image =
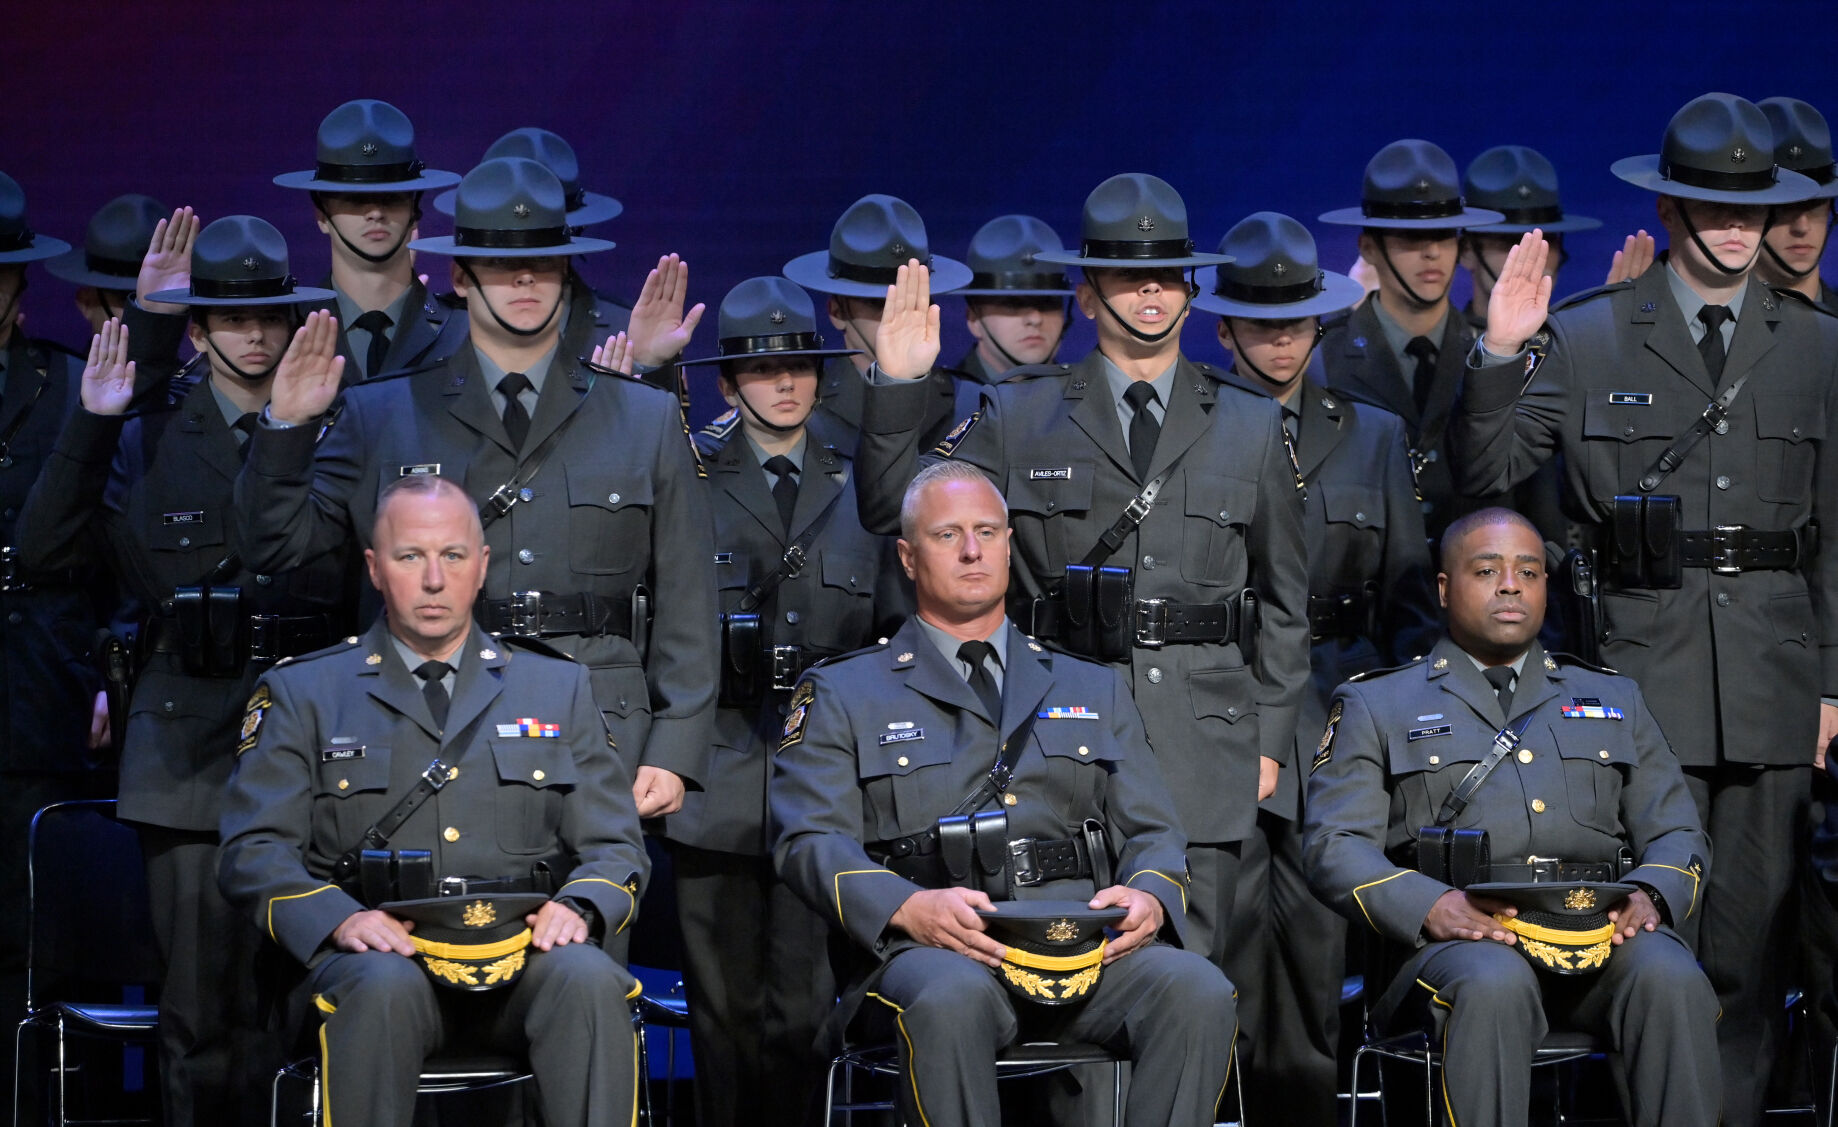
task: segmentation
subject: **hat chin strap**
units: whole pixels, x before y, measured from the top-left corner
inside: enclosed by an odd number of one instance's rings
[[[856,319],[852,316],[852,307],[851,303],[854,299],[847,295],[836,295],[841,299],[846,323],[844,344],[847,345],[846,335],[850,330],[854,331],[862,350],[869,356],[871,364],[878,364],[878,354],[872,341],[866,338],[855,324]]]
[[[1680,216],[1683,220],[1692,241],[1712,267],[1725,276],[1736,277],[1746,274],[1754,267],[1766,245],[1766,233],[1772,227],[1773,209],[1770,208],[1762,226],[1758,249],[1744,265],[1738,268],[1732,268],[1724,265],[1702,240],[1698,230],[1687,209],[1686,202],[1683,198],[1675,197]]]
[[[1828,210],[1828,220],[1827,229],[1822,238],[1818,254],[1814,257],[1813,264],[1804,270],[1794,270],[1766,240],[1765,231],[1761,243],[1762,248],[1779,269],[1795,281],[1800,281],[1816,273],[1829,241],[1831,232],[1830,212]]]
[[[533,337],[545,332],[555,320],[566,299],[569,287],[564,283],[555,303],[543,321],[534,328],[522,329],[508,323],[500,316],[485,295],[484,288],[466,259],[460,258],[461,268],[473,286],[478,299],[495,323],[506,332],[519,337]],[[471,303],[471,295],[468,295],[468,307]]]
[[[1048,355],[1049,360],[1056,355],[1070,327],[1072,299],[1068,297],[1065,303],[1065,312],[1062,322],[1062,327]],[[986,329],[987,334],[984,338],[1007,362],[1011,370],[1025,365],[1004,348],[993,332]]]
[[[1152,334],[1143,332],[1131,324],[1117,313],[1095,284],[1091,287],[1099,303],[1124,330],[1137,340],[1146,344],[1159,344],[1178,330],[1191,310],[1191,301],[1196,289],[1190,281],[1187,288],[1187,299],[1180,313],[1167,328],[1159,333]]]
[[[1434,299],[1426,299],[1417,293],[1404,279],[1393,263],[1384,237],[1381,235],[1376,238],[1380,252],[1380,256],[1386,268],[1408,299],[1419,308],[1427,309],[1433,306],[1447,296],[1448,289],[1445,285],[1444,294]],[[1452,282],[1452,270],[1450,276]]]
[[[239,379],[252,384],[259,383],[273,376],[285,358],[285,350],[262,372],[252,374],[234,363],[218,348],[207,328],[205,335],[207,346],[219,362]]]
[[[792,425],[784,425],[772,423],[759,414],[736,383],[735,392],[739,407],[749,415],[761,426],[773,434],[782,435],[793,433],[803,428],[808,421],[809,415],[800,423]]]
[[[417,226],[422,215],[420,206],[421,192],[414,193],[414,208],[409,222],[396,242],[386,253],[376,254],[362,250],[345,237],[319,200],[319,192],[313,195],[315,208],[326,221],[334,236],[352,254],[365,261],[375,264],[386,262],[400,252],[411,232]]]
[[[1298,366],[1295,374],[1287,384],[1269,375],[1249,359],[1239,342],[1232,324],[1233,317],[1225,317],[1224,322],[1232,340],[1234,360],[1235,364],[1241,364],[1259,379],[1270,385],[1286,388],[1304,376],[1314,353],[1325,334],[1325,328],[1317,322],[1313,339]]]

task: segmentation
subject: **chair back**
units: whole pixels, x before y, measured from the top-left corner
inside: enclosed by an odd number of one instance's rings
[[[57,803],[41,809],[32,820],[29,839],[30,945],[28,960],[28,1005],[35,1008],[42,1000],[34,996],[49,983],[117,986],[140,985],[153,989],[163,978],[162,962],[155,943],[143,859],[137,832],[117,820],[114,800],[85,800]]]

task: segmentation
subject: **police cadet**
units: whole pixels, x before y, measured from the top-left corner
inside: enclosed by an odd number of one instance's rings
[[[315,458],[314,442],[339,385],[330,357],[297,379],[280,379],[267,424],[258,429],[239,495],[252,558],[271,568],[294,564],[368,533],[379,490],[393,478],[437,473],[461,483],[481,506],[493,553],[477,615],[488,633],[539,636],[585,664],[619,749],[634,775],[639,813],[645,818],[677,810],[686,782],[701,782],[708,745],[704,714],[715,699],[715,593],[707,500],[679,408],[672,396],[559,351],[559,318],[570,256],[606,250],[610,243],[569,233],[562,188],[552,173],[534,161],[506,157],[481,164],[460,183],[453,236],[415,240],[414,250],[452,256],[451,283],[472,305],[469,345],[444,362],[397,379],[351,387]]]
[[[1445,533],[1438,590],[1448,616],[1448,636],[1425,658],[1395,670],[1361,675],[1337,690],[1308,782],[1305,854],[1310,885],[1337,911],[1389,941],[1405,962],[1373,1014],[1378,1029],[1427,1019],[1443,1058],[1441,1101],[1451,1122],[1465,1126],[1526,1123],[1533,1052],[1550,1029],[1593,1032],[1625,1055],[1633,1123],[1677,1125],[1718,1123],[1719,1085],[1714,1055],[1717,999],[1677,928],[1699,908],[1700,882],[1709,847],[1676,761],[1633,679],[1546,652],[1536,641],[1547,597],[1543,542],[1529,522],[1507,509],[1488,509],[1460,518]]]
[[[957,419],[975,410],[982,385],[998,384],[1011,370],[1052,362],[1071,322],[1073,288],[1063,268],[1037,260],[1039,253],[1064,251],[1060,237],[1045,222],[1028,215],[1004,215],[988,222],[973,235],[965,260],[973,273],[969,284],[953,292],[965,300],[966,326],[976,343],[954,370],[970,380],[959,379]]]
[[[1760,278],[1775,288],[1795,290],[1830,310],[1838,311],[1838,294],[1823,279],[1818,270],[1828,241],[1838,192],[1838,173],[1829,126],[1823,115],[1814,107],[1797,99],[1776,96],[1757,103],[1768,117],[1775,141],[1775,163],[1781,168],[1801,173],[1818,184],[1818,194],[1812,199],[1777,207],[1763,242],[1763,253],[1755,268]]]
[[[849,351],[824,347],[809,295],[785,278],[747,279],[728,293],[720,308],[718,354],[686,363],[718,365],[718,387],[739,414],[740,425],[724,442],[705,440],[722,620],[721,690],[705,790],[686,795],[682,810],[665,821],[672,848],[701,1123],[706,1127],[804,1122],[822,1073],[813,1042],[836,997],[826,953],[827,924],[775,877],[770,860],[772,840],[766,818],[768,776],[793,686],[807,667],[888,634],[908,610],[892,539],[870,535],[860,527],[851,473],[855,434],[815,410],[821,362]]]
[[[1456,167],[1444,149],[1424,140],[1401,140],[1383,147],[1365,167],[1360,205],[1321,214],[1320,222],[1360,228],[1359,256],[1375,270],[1379,289],[1345,318],[1331,321],[1319,350],[1326,385],[1345,396],[1386,409],[1405,421],[1429,535],[1434,539],[1457,513],[1476,506],[1457,501],[1444,440],[1466,355],[1477,334],[1449,302],[1463,227],[1504,221],[1500,212],[1471,206],[1463,198]]]
[[[321,1111],[325,1122],[408,1127],[422,1061],[437,1049],[527,1051],[545,1122],[562,1127],[632,1122],[638,1076],[628,1002],[638,984],[601,946],[630,925],[647,868],[627,770],[599,713],[585,670],[556,656],[508,646],[481,632],[470,615],[489,563],[475,503],[444,478],[409,476],[384,486],[365,559],[387,609],[365,635],[271,671],[250,696],[224,818],[223,886],[230,897],[306,969],[319,1029]]]
[[[35,811],[53,802],[107,793],[108,781],[95,770],[97,756],[85,754],[107,743],[109,712],[92,657],[95,635],[113,608],[99,594],[94,560],[75,561],[58,569],[33,569],[23,559],[17,518],[65,420],[78,407],[81,363],[57,345],[27,337],[21,323],[21,300],[28,286],[27,265],[64,256],[70,244],[32,231],[27,221],[26,197],[18,182],[0,172],[0,1020],[16,1024],[23,1016],[29,935],[28,834]],[[0,1083],[11,1077],[12,1059],[0,1053]]]
[[[1522,145],[1503,145],[1488,149],[1470,163],[1462,177],[1463,198],[1471,205],[1498,211],[1503,217],[1499,222],[1473,224],[1462,230],[1458,263],[1471,274],[1472,288],[1469,302],[1463,312],[1472,325],[1484,330],[1488,298],[1507,254],[1524,233],[1536,227],[1544,232],[1554,252],[1547,260],[1546,270],[1554,279],[1569,257],[1564,251],[1564,234],[1600,228],[1601,220],[1568,213],[1562,207],[1555,168],[1542,153]]]
[[[53,275],[78,287],[74,302],[95,333],[100,333],[105,320],[121,316],[128,301],[132,298],[144,256],[160,220],[166,216],[166,209],[157,200],[142,194],[126,194],[110,200],[94,213],[86,228],[84,245],[48,261],[45,268]]]
[[[1401,421],[1391,413],[1329,393],[1308,377],[1310,356],[1320,339],[1319,318],[1357,303],[1365,293],[1359,282],[1319,267],[1315,241],[1304,226],[1287,215],[1259,211],[1234,226],[1218,247],[1228,263],[1196,271],[1195,309],[1219,315],[1218,337],[1233,359],[1225,382],[1274,398],[1281,406],[1306,489],[1304,523],[1309,581],[1310,679],[1277,790],[1258,810],[1257,831],[1246,839],[1227,959],[1230,977],[1240,988],[1240,1020],[1253,1057],[1245,1055],[1247,1115],[1253,1121],[1335,1124],[1340,993],[1345,963],[1345,924],[1310,894],[1301,868],[1301,783],[1294,768],[1309,762],[1334,688],[1349,676],[1425,652],[1437,631],[1429,584],[1429,559]]]
[[[1785,926],[1780,908],[1791,879],[1797,811],[1809,786],[1808,766],[1838,725],[1838,679],[1816,640],[1838,637],[1838,553],[1815,554],[1812,524],[1837,527],[1838,463],[1822,450],[1838,394],[1838,323],[1803,301],[1779,297],[1752,275],[1772,208],[1813,196],[1813,181],[1773,165],[1774,143],[1765,113],[1741,98],[1715,93],[1689,102],[1668,124],[1661,154],[1625,158],[1614,165],[1617,176],[1655,192],[1670,246],[1664,263],[1633,281],[1579,295],[1547,315],[1551,285],[1541,271],[1547,250],[1535,231],[1514,248],[1491,298],[1487,332],[1467,377],[1453,436],[1461,487],[1480,493],[1510,486],[1555,452],[1565,456],[1565,508],[1594,527],[1599,560],[1602,658],[1641,682],[1677,754],[1705,827],[1719,846],[1719,864],[1706,892],[1698,951],[1724,1011],[1719,1023],[1729,1124],[1754,1124],[1759,1116],[1782,993],[1772,946]],[[1527,383],[1527,343],[1548,334],[1544,357]]]
[[[1228,1072],[1234,1015],[1230,983],[1198,954],[1182,947],[1186,885],[1174,809],[1125,679],[1113,668],[1045,650],[1004,616],[1011,533],[1001,496],[979,469],[948,461],[920,472],[902,502],[900,557],[916,588],[918,612],[888,642],[821,665],[799,683],[774,764],[772,816],[781,829],[774,858],[785,881],[840,932],[860,969],[835,1017],[855,1037],[898,1044],[904,1119],[937,1127],[998,1124],[995,1057],[1010,1042],[1046,1039],[1099,1043],[1127,1053],[1133,1068],[1125,1119],[1132,1124],[1210,1125]]]
[[[409,242],[422,218],[423,193],[457,184],[458,174],[428,168],[416,155],[414,126],[399,109],[383,101],[360,99],[343,104],[327,115],[318,128],[316,168],[274,176],[277,186],[309,192],[320,231],[329,237],[332,270],[325,283],[337,296],[325,307],[339,318],[339,351],[346,359],[346,377],[353,382],[388,371],[418,366],[453,355],[465,340],[466,319],[436,300],[417,276]]]
[[[1220,263],[1225,256],[1194,252],[1182,199],[1166,182],[1146,174],[1124,174],[1105,181],[1086,200],[1079,252],[1037,254],[1037,261],[1080,265],[1085,272],[1076,294],[1082,313],[1096,322],[1099,347],[1077,364],[1024,369],[984,392],[984,404],[928,455],[915,426],[930,378],[921,379],[937,350],[938,312],[927,304],[924,268],[905,267],[880,335],[877,383],[868,387],[857,487],[867,528],[890,530],[902,490],[924,461],[950,457],[976,465],[1005,489],[1022,563],[1010,605],[1026,632],[1126,670],[1188,837],[1192,885],[1189,946],[1221,959],[1241,844],[1255,829],[1256,802],[1272,793],[1292,739],[1307,665],[1307,578],[1298,480],[1277,407],[1264,395],[1226,384],[1219,369],[1184,358],[1177,334],[1189,311],[1191,267]]]
[[[935,277],[934,295],[955,291],[972,281],[971,269],[959,261],[930,253],[926,229],[920,216],[905,200],[873,193],[852,204],[834,224],[829,249],[802,255],[785,264],[783,275],[809,290],[827,296],[827,314],[849,356],[827,360],[822,373],[819,414],[833,417],[852,430],[860,430],[863,416],[862,384],[876,357],[876,336],[889,286],[895,281],[897,269],[911,258],[929,266]],[[943,437],[955,419],[955,377],[948,370],[934,368],[925,399],[913,407],[920,413],[920,436],[927,446]]]
[[[141,356],[149,373],[175,369],[176,330],[157,333],[169,355],[157,357],[113,320],[94,340],[83,378],[82,409],[71,416],[21,517],[23,551],[37,567],[70,566],[81,559],[105,559],[141,610],[140,661],[121,755],[119,815],[137,826],[146,860],[155,936],[167,969],[160,996],[163,1097],[167,1123],[247,1122],[263,1105],[284,1048],[257,1011],[254,968],[260,937],[224,900],[216,884],[217,825],[243,703],[259,674],[278,658],[320,648],[343,632],[344,554],[337,546],[288,570],[254,567],[232,516],[234,484],[257,416],[285,359],[302,306],[330,299],[327,291],[294,286],[283,236],[263,219],[232,215],[196,234],[184,287],[144,292],[147,305],[190,307],[190,340],[208,363],[208,374],[167,411],[150,404],[128,416]],[[311,329],[331,341],[330,317],[319,313]],[[178,314],[141,312],[141,321],[186,321]],[[165,230],[148,258],[162,257]]]

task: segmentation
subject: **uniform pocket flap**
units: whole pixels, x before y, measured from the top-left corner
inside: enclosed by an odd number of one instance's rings
[[[876,561],[859,554],[845,552],[823,551],[820,557],[821,578],[824,585],[842,589],[858,594],[869,595],[873,593],[876,570]]]
[[[1192,671],[1189,675],[1190,696],[1196,718],[1218,718],[1232,724],[1256,712],[1254,700],[1255,681],[1248,667]]]
[[[360,793],[386,791],[390,784],[390,747],[377,745],[333,744],[321,747],[317,752],[319,763],[319,793],[336,798],[346,798]]]
[[[1382,491],[1337,483],[1319,483],[1325,520],[1330,522],[1350,524],[1361,528],[1382,528],[1385,524],[1385,498]]]
[[[633,506],[649,507],[653,501],[652,481],[647,471],[610,466],[567,466],[568,502],[572,506],[590,505],[611,511]]]
[[[1772,596],[1769,601],[1769,614],[1777,640],[1783,643],[1797,643],[1803,647],[1810,645],[1810,635],[1816,624],[1810,593],[1804,592],[1788,592]]]
[[[1648,439],[1670,439],[1674,436],[1665,424],[1665,417],[1651,402],[1650,396],[1642,402],[1640,396],[1611,389],[1591,389],[1587,392],[1583,422],[1583,437],[1589,438],[1613,439],[1630,443]],[[1623,401],[1610,401],[1619,396]]]
[[[212,510],[180,511],[161,514],[150,530],[148,540],[150,549],[168,551],[186,551],[224,543],[224,529],[220,514]]]
[[[1242,479],[1186,469],[1186,515],[1204,519],[1220,526],[1249,525],[1254,518],[1257,498],[1257,483]]]
[[[1090,509],[1092,503],[1093,475],[1092,463],[1086,462],[1068,462],[1050,465],[1010,466],[1007,479],[1006,497],[1010,510],[1046,516],[1066,511],[1082,512]]]
[[[857,756],[859,777],[863,779],[908,775],[921,768],[947,763],[952,759],[952,742],[948,731],[937,731],[929,740],[925,728],[916,726],[911,728],[891,729],[864,739],[858,746]]]
[[[1607,765],[1611,764],[1632,767],[1638,763],[1638,754],[1631,735],[1630,721],[1587,717],[1564,717],[1551,723],[1550,727],[1560,758],[1567,760],[1580,760]],[[1610,707],[1619,707],[1615,702],[1603,700]]]
[[[1825,437],[1826,423],[1822,400],[1815,397],[1787,395],[1768,395],[1756,394],[1754,401],[1758,437],[1798,442],[1821,438]]]
[[[518,783],[537,788],[571,786],[578,780],[569,744],[560,738],[525,737],[511,739],[493,738],[489,741],[500,778],[504,783]]]
[[[1037,717],[1032,731],[1044,755],[1082,762],[1106,761],[1119,762],[1126,758],[1125,749],[1113,739],[1107,717],[1088,719],[1049,716]],[[1050,712],[1055,710],[1044,706],[1040,711]]]

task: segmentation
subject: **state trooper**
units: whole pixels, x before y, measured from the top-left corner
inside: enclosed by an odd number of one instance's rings
[[[852,471],[855,434],[816,410],[820,364],[849,350],[828,347],[816,330],[815,311],[805,291],[782,277],[745,280],[720,304],[718,352],[684,364],[716,366],[718,387],[741,421],[725,440],[701,439],[708,470],[722,629],[721,694],[705,790],[686,794],[682,810],[667,819],[683,948],[699,1116],[704,1127],[732,1127],[742,1122],[792,1125],[806,1121],[826,1063],[814,1051],[816,1036],[836,997],[826,949],[827,924],[773,874],[767,805],[772,760],[795,683],[808,667],[891,633],[910,608],[891,538],[870,535],[859,526]]]
[[[1123,675],[1110,667],[1044,649],[1004,615],[1011,533],[1001,495],[978,468],[950,461],[920,471],[902,501],[900,559],[915,584],[917,611],[887,642],[817,666],[798,684],[774,764],[771,813],[780,830],[774,858],[782,878],[839,932],[857,966],[833,1027],[853,1040],[891,1039],[898,1045],[904,1118],[941,1127],[998,1124],[995,1056],[1015,1040],[1098,1042],[1127,1053],[1133,1069],[1125,1118],[1132,1124],[1210,1125],[1228,1073],[1234,1016],[1230,982],[1186,943],[1182,838],[1165,784]],[[1073,941],[1094,911],[1107,912],[1113,938],[1053,959],[993,930],[1010,908],[1045,907],[1046,940]]]
[[[1799,99],[1776,96],[1756,104],[1767,115],[1775,142],[1775,162],[1778,167],[1800,173],[1818,184],[1817,196],[1802,202],[1777,206],[1763,241],[1763,255],[1756,265],[1757,276],[1775,288],[1796,291],[1831,311],[1838,312],[1838,293],[1824,281],[1819,269],[1829,238],[1838,192],[1838,172],[1829,125],[1818,109]]]
[[[160,999],[161,1091],[167,1123],[248,1122],[268,1103],[268,1082],[285,1057],[278,1031],[258,1007],[255,967],[261,936],[225,902],[217,887],[218,823],[243,704],[260,673],[279,658],[318,649],[347,630],[345,554],[340,544],[286,569],[256,565],[234,518],[233,490],[254,424],[280,369],[307,349],[289,347],[303,308],[330,299],[328,291],[293,285],[286,242],[273,226],[249,215],[220,218],[190,239],[196,222],[182,212],[154,239],[140,278],[148,307],[189,309],[186,315],[132,310],[150,330],[137,335],[113,319],[94,340],[83,376],[82,409],[71,415],[20,517],[22,549],[31,567],[69,567],[88,559],[105,560],[140,611],[139,661],[121,750],[119,816],[137,827],[145,855],[156,942],[166,966]],[[177,368],[176,339],[183,330],[204,359],[207,374],[164,411],[145,385],[135,412],[136,377],[156,385]],[[332,343],[331,320],[321,312],[302,335]]]
[[[1348,397],[1386,409],[1404,420],[1417,473],[1427,533],[1434,539],[1455,515],[1478,506],[1456,497],[1445,438],[1466,355],[1478,335],[1449,301],[1463,227],[1503,222],[1502,213],[1465,202],[1455,164],[1445,151],[1429,141],[1400,140],[1382,148],[1365,167],[1360,205],[1322,213],[1320,222],[1360,228],[1359,255],[1376,273],[1378,290],[1343,319],[1330,320],[1319,350],[1323,384]]]
[[[1276,212],[1257,212],[1231,228],[1218,248],[1228,263],[1196,271],[1195,309],[1219,315],[1217,336],[1232,358],[1224,381],[1278,401],[1306,491],[1303,504],[1309,590],[1310,677],[1275,794],[1260,804],[1256,831],[1246,841],[1227,957],[1228,975],[1239,985],[1247,1116],[1254,1121],[1335,1124],[1340,995],[1345,959],[1345,924],[1309,893],[1301,865],[1301,782],[1297,768],[1311,756],[1334,688],[1348,677],[1425,652],[1438,631],[1430,590],[1429,558],[1401,420],[1391,413],[1329,393],[1310,377],[1310,356],[1321,338],[1320,318],[1358,303],[1365,291],[1352,278],[1320,268],[1314,240],[1302,223]]]
[[[1462,312],[1473,326],[1484,330],[1488,299],[1508,252],[1523,234],[1535,228],[1543,230],[1554,252],[1547,260],[1546,270],[1554,279],[1570,257],[1564,250],[1564,235],[1601,228],[1601,220],[1568,212],[1562,207],[1556,170],[1542,153],[1523,145],[1498,145],[1483,152],[1468,165],[1462,175],[1462,195],[1467,204],[1500,212],[1502,218],[1499,222],[1473,224],[1462,230],[1458,263],[1469,272],[1472,283],[1470,301]]]
[[[602,718],[585,669],[542,647],[510,646],[485,634],[471,617],[489,562],[475,503],[456,484],[432,475],[394,478],[383,487],[364,559],[386,609],[365,634],[271,670],[249,697],[223,817],[222,881],[225,893],[304,968],[318,1028],[320,1113],[325,1122],[408,1127],[422,1063],[436,1049],[527,1052],[545,1123],[568,1127],[630,1122],[637,1100],[637,1051],[627,1002],[639,985],[604,948],[631,925],[648,871],[627,769]]]
[[[1782,997],[1774,946],[1792,927],[1781,909],[1793,874],[1794,837],[1813,762],[1838,724],[1838,681],[1815,640],[1838,636],[1838,552],[1815,553],[1814,527],[1838,520],[1838,459],[1825,456],[1825,437],[1838,408],[1838,322],[1803,301],[1781,298],[1752,275],[1772,208],[1815,196],[1814,181],[1773,164],[1774,141],[1765,112],[1739,97],[1711,93],[1686,104],[1667,125],[1661,152],[1616,161],[1615,175],[1655,193],[1670,245],[1663,263],[1633,281],[1581,294],[1550,310],[1545,245],[1535,231],[1514,248],[1491,297],[1487,334],[1473,356],[1451,436],[1461,488],[1484,493],[1518,483],[1555,452],[1564,455],[1565,508],[1593,531],[1601,583],[1598,641],[1602,658],[1640,681],[1674,747],[1704,826],[1720,847],[1719,863],[1706,889],[1697,949],[1718,995],[1727,1123],[1758,1122]],[[1528,344],[1547,342],[1528,383]]]
[[[950,457],[976,465],[1005,488],[1021,563],[1010,606],[1032,635],[1126,668],[1189,839],[1191,946],[1222,958],[1241,842],[1255,829],[1256,802],[1272,793],[1294,732],[1295,711],[1307,677],[1307,583],[1299,485],[1277,406],[1265,396],[1223,383],[1221,370],[1184,357],[1177,334],[1189,311],[1191,267],[1219,263],[1224,256],[1194,252],[1183,201],[1171,186],[1153,176],[1126,173],[1103,182],[1086,201],[1080,250],[1036,258],[1084,268],[1077,302],[1098,329],[1099,347],[1077,364],[1024,369],[984,393],[984,405],[927,454],[916,426],[937,346],[937,306],[929,306],[924,267],[911,265],[890,292],[874,382],[867,387],[857,489],[866,528],[890,530],[905,486],[924,463]]]
[[[410,243],[422,218],[422,197],[426,192],[449,187],[460,181],[457,173],[427,168],[416,154],[414,125],[395,105],[372,99],[357,99],[335,108],[319,125],[315,168],[276,175],[272,181],[280,187],[308,192],[318,226],[330,245],[331,269],[323,284],[336,295],[325,307],[339,319],[339,348],[351,382],[444,359],[463,346],[467,319],[436,300],[417,275]]]
[[[1005,215],[985,223],[971,239],[965,261],[973,273],[969,284],[953,292],[965,300],[965,321],[975,344],[954,368],[960,377],[957,390],[957,419],[976,409],[981,386],[997,384],[1012,370],[1053,362],[1070,324],[1074,289],[1063,268],[1038,261],[1039,253],[1064,251],[1063,240],[1043,221],[1028,215]]]
[[[110,200],[95,212],[87,223],[84,244],[46,262],[48,273],[78,287],[74,302],[96,334],[107,319],[122,316],[128,301],[132,299],[142,262],[160,220],[166,217],[167,211],[157,200],[142,194],[126,194]]]
[[[1337,911],[1389,942],[1403,964],[1372,1013],[1376,1029],[1401,1028],[1425,1020],[1443,1059],[1441,1101],[1452,1124],[1509,1125],[1527,1122],[1532,1054],[1552,1028],[1594,1032],[1625,1057],[1633,1123],[1718,1123],[1719,1087],[1715,1056],[1716,997],[1678,929],[1697,910],[1709,846],[1676,760],[1634,680],[1544,651],[1537,641],[1546,599],[1545,551],[1537,529],[1511,510],[1488,509],[1457,519],[1445,533],[1438,586],[1449,633],[1426,657],[1394,670],[1362,674],[1338,689],[1307,782],[1305,855],[1310,886]]]
[[[460,184],[453,235],[415,240],[413,250],[452,256],[451,284],[473,304],[468,345],[446,361],[392,380],[352,385],[315,455],[314,444],[340,386],[333,357],[280,381],[237,488],[247,551],[257,566],[285,567],[367,535],[379,491],[393,478],[436,473],[461,483],[481,505],[493,554],[476,615],[490,633],[541,637],[587,666],[601,709],[635,781],[638,810],[645,818],[676,811],[686,785],[706,781],[707,713],[715,699],[716,651],[712,537],[701,470],[675,399],[613,370],[559,352],[559,317],[570,256],[606,250],[611,244],[569,232],[561,183],[536,161],[505,157],[479,165]]]

